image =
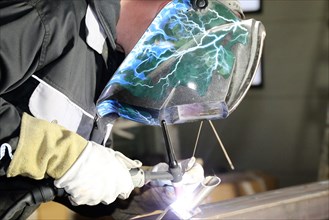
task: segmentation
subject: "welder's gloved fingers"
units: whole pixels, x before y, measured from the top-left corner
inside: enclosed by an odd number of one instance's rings
[[[181,184],[186,185],[199,184],[204,178],[204,171],[202,165],[197,162],[196,161],[195,157],[192,157],[178,162],[178,164],[181,168],[183,173]],[[165,163],[160,163],[156,165],[152,168],[153,173],[154,172],[161,171],[168,171],[169,169],[169,165]],[[151,186],[159,186],[172,185],[172,182],[169,180],[154,180],[150,182]]]
[[[181,167],[183,172],[185,172],[182,179],[179,183],[173,183],[169,180],[152,180],[147,184],[143,186],[137,194],[133,196],[130,202],[128,207],[124,209],[117,209],[112,216],[115,219],[130,219],[139,215],[144,215],[153,212],[157,210],[164,210],[171,204],[176,201],[177,197],[184,193],[188,193],[194,190],[200,183],[204,178],[204,172],[202,166],[196,162],[195,158],[189,158],[178,163]],[[159,163],[152,168],[152,172],[161,171],[169,171],[169,166],[165,163]]]
[[[108,204],[113,202],[118,197],[125,199],[129,196],[134,187],[131,176],[128,169],[135,168],[142,166],[140,162],[131,160],[122,154],[111,149],[92,142],[88,142],[87,146],[69,170],[60,178],[54,181],[55,186],[59,188],[64,188],[66,192],[70,194],[69,199],[73,205],[80,205],[84,204],[89,205],[95,205],[101,203]]]
[[[245,18],[245,15],[244,14],[239,0],[219,0],[219,2],[223,3],[223,4],[234,12],[238,15],[243,19]]]
[[[179,161],[179,164],[183,172],[185,172],[193,167],[196,162],[196,158],[194,157],[192,157],[181,161]]]
[[[184,173],[180,182],[175,184],[174,185],[178,194],[182,193],[186,193],[194,191],[194,190],[204,179],[204,170],[201,164],[197,162],[196,161],[195,157],[191,157],[191,158],[181,161],[179,163]]]
[[[189,169],[184,170],[184,173],[182,179],[182,184],[187,185],[198,184],[204,180],[204,170],[201,164],[194,162],[192,166],[188,167],[190,166],[186,167]]]
[[[157,210],[164,210],[170,205],[175,202],[180,193],[184,193],[188,192],[193,191],[198,184],[204,179],[204,172],[202,166],[196,162],[194,157],[182,161],[178,163],[184,173],[182,180],[178,183],[173,183],[169,180],[153,180],[148,183],[141,188],[138,194],[134,195],[131,200],[128,207],[124,209],[117,209],[112,216],[116,219],[130,219],[134,217],[140,215],[144,215],[153,212]],[[152,168],[152,172],[163,171],[169,171],[169,166],[165,163],[159,163]]]

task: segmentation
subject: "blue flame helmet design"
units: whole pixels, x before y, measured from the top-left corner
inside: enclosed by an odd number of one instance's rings
[[[194,10],[189,0],[173,0],[160,11],[136,45],[117,70],[104,89],[96,105],[99,116],[104,117],[115,114],[123,118],[148,125],[160,125],[163,119],[168,124],[176,124],[205,119],[222,119],[227,117],[240,103],[251,84],[254,74],[259,63],[265,36],[265,31],[262,23],[253,19],[241,20],[232,11],[217,0],[209,0],[206,8],[202,10]]]

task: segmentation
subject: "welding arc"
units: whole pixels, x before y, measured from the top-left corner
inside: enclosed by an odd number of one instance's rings
[[[213,124],[209,119],[208,121],[210,124],[212,128],[219,143],[226,158],[232,170],[234,170],[234,167],[229,157],[227,152],[226,151],[224,146],[221,141],[217,132]]]

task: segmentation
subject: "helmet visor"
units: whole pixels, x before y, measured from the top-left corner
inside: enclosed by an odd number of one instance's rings
[[[241,20],[228,8],[216,0],[209,0],[208,7],[199,11],[194,10],[188,0],[176,0],[169,3],[161,10],[142,37],[120,66],[106,86],[97,103],[97,110],[101,117],[114,113],[127,119],[150,125],[160,125],[163,119],[168,124],[176,124],[205,119],[215,119],[226,118],[240,103],[250,86],[260,60],[265,34],[264,26],[260,22],[253,19]]]

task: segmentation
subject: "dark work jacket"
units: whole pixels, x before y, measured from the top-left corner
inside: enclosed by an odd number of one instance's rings
[[[19,137],[20,125],[22,113],[26,112],[37,118],[54,121],[70,130],[76,132],[88,140],[92,140],[100,144],[103,140],[105,133],[104,125],[101,120],[96,120],[96,114],[95,103],[100,93],[119,63],[115,51],[115,28],[119,14],[119,0],[98,1],[70,0],[56,0],[6,1],[0,0],[0,144],[2,148],[0,162],[0,219],[7,203],[16,202],[17,198],[11,194],[6,197],[5,193],[15,189],[15,184],[4,184],[7,180],[5,176],[6,170],[10,162],[10,149],[14,155]],[[107,45],[109,56],[105,59],[86,44],[86,34],[85,17],[88,4],[92,7],[107,36]],[[13,189],[5,190],[11,185]],[[7,148],[4,144],[12,149]]]

